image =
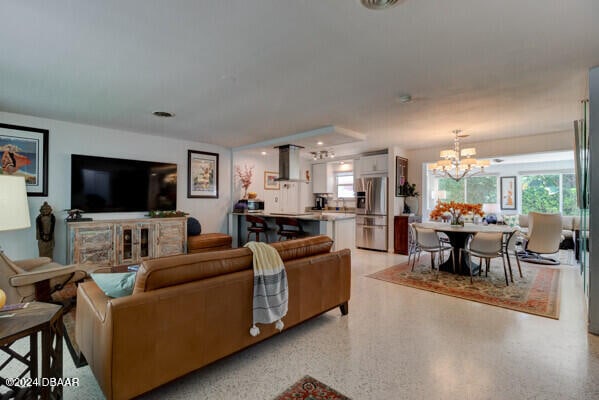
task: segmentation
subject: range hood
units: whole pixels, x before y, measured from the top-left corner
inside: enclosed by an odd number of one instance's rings
[[[285,144],[287,145],[275,146],[279,151],[279,177],[275,181],[290,182],[307,182],[303,178],[302,180],[300,162],[300,150],[304,147],[291,144]]]

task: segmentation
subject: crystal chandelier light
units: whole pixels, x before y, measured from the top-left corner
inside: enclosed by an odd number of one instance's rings
[[[456,181],[458,181],[465,177],[471,176],[483,172],[485,167],[490,165],[490,160],[478,160],[472,157],[476,154],[476,148],[468,148],[460,149],[460,138],[468,137],[470,135],[461,135],[461,130],[454,130],[454,145],[453,149],[443,150],[440,153],[440,160],[432,164],[428,164],[428,169],[434,175],[440,177],[448,177]]]

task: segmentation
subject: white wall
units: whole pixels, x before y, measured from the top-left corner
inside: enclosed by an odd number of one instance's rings
[[[227,213],[230,207],[230,168],[231,152],[227,148],[190,141],[186,141],[90,126],[28,116],[0,112],[0,120],[4,123],[40,128],[49,130],[49,184],[48,197],[29,197],[29,203],[32,227],[28,229],[18,231],[0,232],[0,245],[11,259],[18,259],[36,257],[38,253],[34,226],[41,204],[46,200],[52,207],[57,220],[55,231],[56,246],[54,252],[54,258],[59,262],[64,263],[66,259],[66,226],[64,222],[67,214],[61,210],[70,208],[70,154],[81,154],[173,163],[178,163],[178,178],[177,209],[190,213],[200,221],[204,232],[227,232]],[[219,199],[187,199],[187,153],[189,149],[219,153]],[[143,217],[143,213],[101,214],[85,214],[95,219]]]
[[[555,151],[572,150],[574,146],[574,138],[572,130],[563,132],[551,133],[521,137],[517,137],[506,139],[500,139],[482,142],[468,142],[468,147],[475,147],[477,151],[476,157],[480,159],[535,153]],[[409,160],[408,177],[408,181],[417,184],[417,191],[422,194],[425,183],[424,164],[437,161],[439,158],[439,152],[442,148],[433,147],[422,149],[412,150],[407,152],[407,157]],[[422,196],[419,196],[420,208],[422,211]],[[446,147],[452,144],[449,140]]]

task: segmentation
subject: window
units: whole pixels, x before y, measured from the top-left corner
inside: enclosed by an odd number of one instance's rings
[[[353,188],[354,181],[352,172],[345,172],[336,174],[336,195],[339,200],[345,198],[349,199],[353,199],[355,196]]]
[[[566,173],[562,174],[530,175],[521,176],[522,210],[523,215],[529,212],[560,213],[564,215],[579,215],[579,210],[577,206],[576,193],[576,181],[574,173]]]
[[[497,203],[497,176],[480,176],[478,177],[471,177],[466,179],[466,202],[475,204],[479,203],[483,204],[488,203],[493,204]]]
[[[449,201],[464,202],[465,198],[465,180],[456,181],[452,179],[448,178],[438,178],[438,191],[445,191],[445,199],[441,199],[444,201]]]
[[[521,213],[526,215],[530,212],[555,213],[560,212],[560,174],[550,175],[527,175],[521,176],[521,195],[522,200]]]

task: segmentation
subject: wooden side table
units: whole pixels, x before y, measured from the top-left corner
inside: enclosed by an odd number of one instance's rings
[[[8,391],[0,394],[1,398],[21,398],[62,399],[63,389],[60,384],[50,385],[51,381],[57,382],[62,381],[62,356],[63,350],[62,345],[63,331],[61,306],[55,304],[32,302],[25,308],[17,310],[4,312],[1,314],[15,314],[9,317],[0,318],[0,349],[10,357],[0,367],[0,389],[8,388]],[[12,362],[19,362],[25,365],[25,369],[20,376],[4,376],[1,371]],[[29,336],[29,344],[30,348],[27,354],[21,355],[11,348],[16,340]],[[7,385],[7,378],[24,378],[32,384],[24,387],[13,385]],[[41,332],[41,376],[38,370],[38,332]]]

